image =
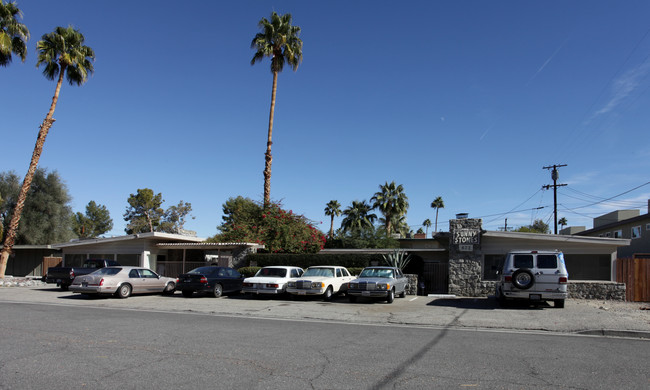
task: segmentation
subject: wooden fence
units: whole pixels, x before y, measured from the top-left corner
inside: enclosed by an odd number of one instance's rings
[[[626,300],[636,302],[650,302],[650,258],[624,258],[616,260],[616,268],[617,282],[622,282],[626,284]]]

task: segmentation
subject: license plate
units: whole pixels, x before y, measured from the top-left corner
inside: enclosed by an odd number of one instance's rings
[[[362,291],[362,296],[370,296],[370,292],[368,291]]]
[[[191,282],[191,279],[185,279],[184,282],[189,283]]]
[[[529,297],[530,300],[541,300],[541,294],[530,294]]]
[[[82,282],[81,285],[83,287],[87,287],[88,285],[88,283],[86,282]]]
[[[61,283],[61,279],[56,279],[56,283]]]
[[[306,291],[302,290],[300,291],[298,291],[298,295],[306,295]]]

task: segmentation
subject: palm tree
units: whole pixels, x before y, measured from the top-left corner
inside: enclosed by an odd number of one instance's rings
[[[272,158],[271,151],[273,123],[276,95],[278,73],[282,71],[286,62],[296,71],[302,59],[302,41],[298,36],[301,31],[300,27],[291,25],[291,14],[279,15],[273,11],[270,21],[265,18],[261,19],[258,25],[262,32],[257,33],[251,43],[251,47],[257,50],[251,62],[251,66],[267,57],[271,57],[271,71],[273,75],[273,79],[267,141],[267,148],[265,154],[264,185],[264,206],[268,205],[270,201],[270,185]]]
[[[401,184],[397,186],[394,181],[389,184],[387,181],[384,185],[379,185],[380,191],[375,193],[371,199],[374,208],[378,208],[384,216],[385,226],[387,234],[390,235],[393,230],[393,221],[406,214],[409,206],[408,199]]]
[[[563,217],[558,220],[558,224],[562,227],[562,230],[568,223],[567,219],[564,217]]]
[[[351,206],[345,209],[342,214],[345,216],[341,225],[344,231],[360,232],[364,229],[373,228],[373,224],[377,217],[375,213],[370,213],[373,207],[364,200],[362,201],[353,201]]]
[[[18,18],[22,18],[22,13],[15,2],[6,3],[2,0],[0,0],[0,66],[8,66],[12,59],[12,53],[20,57],[23,63],[25,61],[27,53],[26,42],[30,37],[29,29],[23,24],[18,22]]]
[[[430,219],[427,219],[423,221],[423,226],[426,227],[426,231],[425,236],[428,236],[428,228],[431,227],[432,223],[431,223]]]
[[[437,228],[438,214],[439,209],[445,207],[444,204],[443,200],[439,195],[438,197],[434,199],[435,200],[431,203],[431,207],[436,209],[435,228],[435,232],[437,232]]]
[[[43,35],[41,41],[37,42],[38,58],[36,66],[44,65],[43,75],[50,80],[57,80],[55,91],[49,111],[40,127],[30,164],[22,185],[12,217],[5,238],[0,256],[0,278],[4,278],[8,258],[14,244],[16,233],[25,201],[28,192],[43,149],[45,140],[50,128],[54,122],[53,114],[55,110],[63,80],[65,74],[70,85],[81,85],[85,83],[88,77],[94,70],[93,63],[95,56],[94,51],[89,47],[84,45],[84,36],[77,30],[70,26],[66,28],[58,26],[53,32]]]
[[[333,228],[334,218],[340,216],[342,212],[340,208],[341,206],[339,202],[335,200],[331,200],[331,201],[327,203],[325,210],[325,215],[331,217],[331,225],[329,233],[329,237],[333,239]]]

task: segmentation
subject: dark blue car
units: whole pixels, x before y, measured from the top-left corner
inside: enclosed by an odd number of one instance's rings
[[[181,290],[184,297],[192,297],[195,293],[208,294],[216,297],[220,297],[225,293],[240,292],[243,284],[243,276],[237,271],[229,267],[209,266],[204,266],[192,270],[179,276],[177,281],[176,290]]]

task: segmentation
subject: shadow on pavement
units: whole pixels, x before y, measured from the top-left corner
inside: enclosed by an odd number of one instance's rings
[[[449,298],[435,299],[428,303],[427,306],[447,307],[451,307],[463,309],[478,310],[494,310],[498,309],[507,310],[519,310],[523,309],[528,310],[535,309],[539,310],[552,307],[546,302],[540,302],[532,304],[526,301],[515,301],[509,302],[504,306],[500,306],[497,300],[493,297],[488,297],[484,298]]]

